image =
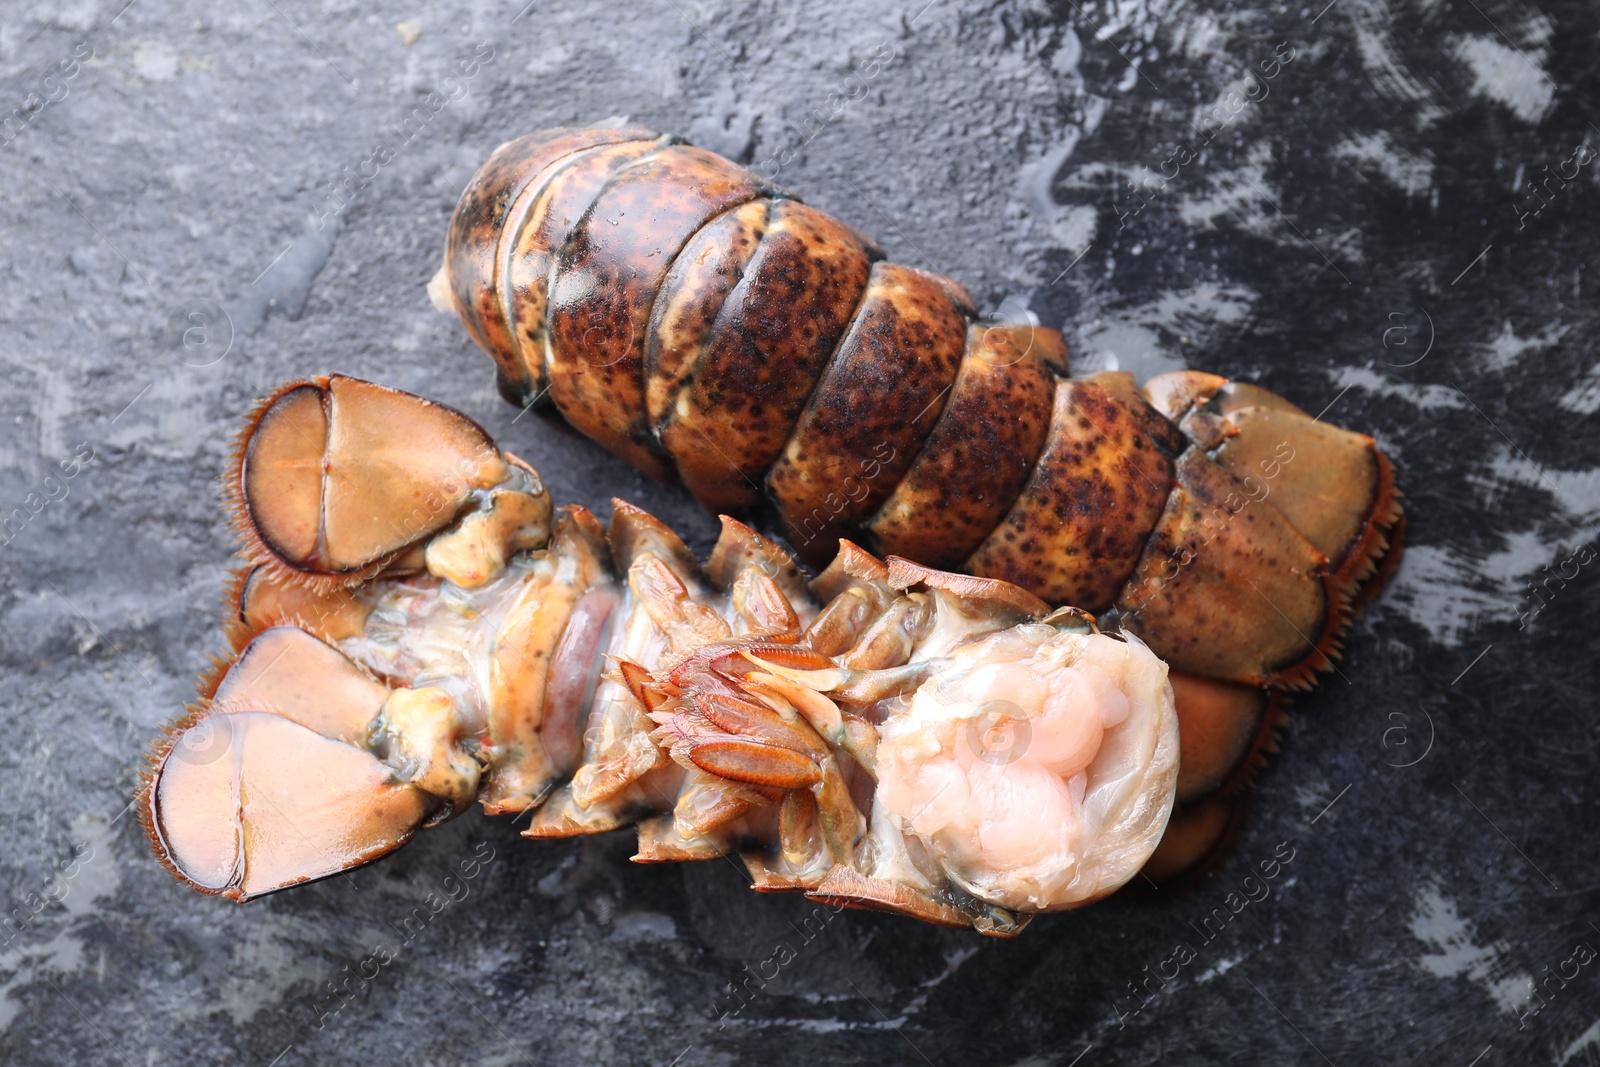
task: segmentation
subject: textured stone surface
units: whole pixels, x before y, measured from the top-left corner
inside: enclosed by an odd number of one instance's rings
[[[1600,964],[1577,962],[1600,943],[1594,856],[1596,567],[1582,552],[1600,515],[1600,381],[1592,338],[1596,200],[1597,93],[1594,8],[1577,0],[1343,0],[1299,6],[1208,0],[784,5],[675,0],[608,9],[566,1],[387,4],[152,0],[10,1],[0,16],[0,183],[0,624],[1,806],[0,1059],[7,1063],[998,1063],[1002,1064],[1595,1063],[1600,1056]],[[742,159],[879,238],[897,261],[948,271],[989,308],[1020,299],[1064,327],[1080,370],[1116,361],[1142,375],[1185,364],[1268,385],[1315,413],[1375,434],[1397,463],[1409,510],[1411,550],[1390,590],[1353,633],[1338,672],[1300,702],[1231,859],[1191,893],[1111,902],[1043,921],[1006,945],[872,914],[842,913],[807,942],[804,903],[749,894],[731,863],[636,868],[627,835],[537,846],[472,813],[357,874],[236,908],[180,890],[153,861],[127,808],[144,748],[221,645],[214,617],[232,546],[212,490],[240,412],[287,376],[337,370],[424,392],[464,409],[542,471],[560,501],[626,496],[708,545],[715,528],[682,490],[648,483],[594,446],[501,403],[486,359],[424,297],[455,197],[489,149],[525,131],[616,114]],[[406,939],[401,921],[478,846],[493,852],[465,894]],[[1276,855],[1294,857],[1209,941],[1198,924]],[[781,941],[796,954],[736,1017],[724,988],[772,960]],[[483,42],[494,54],[464,83],[444,79]],[[329,982],[375,972],[339,1013]],[[1128,986],[1165,970],[1141,1008]],[[347,203],[329,187],[355,173]]]

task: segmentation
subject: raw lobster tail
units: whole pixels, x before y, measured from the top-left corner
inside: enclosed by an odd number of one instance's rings
[[[885,262],[871,240],[746,170],[670,136],[624,128],[550,130],[503,144],[469,185],[453,219],[444,264],[429,291],[496,361],[503,393],[515,403],[545,407],[651,475],[675,474],[712,510],[748,514],[766,506],[798,554],[816,566],[845,535],[874,552],[1012,582],[1046,601],[1114,615],[1170,664],[1195,709],[1195,795],[1246,780],[1280,716],[1267,694],[1304,687],[1331,662],[1355,604],[1397,537],[1402,515],[1389,464],[1370,438],[1324,424],[1267,390],[1192,371],[1162,375],[1139,388],[1126,372],[1070,379],[1060,333],[1027,324],[983,325],[961,286],[938,275]]]
[[[746,170],[667,135],[609,128],[552,130],[503,145],[465,191],[432,293],[496,360],[508,399],[549,408],[646,472],[679,477],[710,508],[744,514],[766,507],[818,576],[808,583],[788,553],[732,517],[704,566],[656,519],[618,500],[608,529],[580,506],[555,511],[538,475],[461,414],[411,395],[337,375],[289,384],[260,405],[241,436],[228,488],[247,563],[231,589],[227,631],[234,650],[154,752],[139,807],[158,856],[194,889],[244,899],[369,862],[478,800],[490,812],[531,812],[526,837],[561,837],[637,825],[641,863],[741,854],[756,886],[1010,936],[1034,913],[1088,904],[1132,878],[1179,879],[1219,852],[1243,810],[1237,794],[1272,746],[1284,695],[1330,664],[1353,610],[1392,567],[1403,520],[1390,466],[1370,438],[1330,427],[1262,388],[1185,370],[1138,385],[1124,372],[1069,379],[1061,335],[1030,324],[980,325],[967,292],[941,276],[888,263],[869,239]]]
[[[228,633],[235,654],[202,682],[201,698],[155,748],[139,807],[157,854],[190,887],[243,900],[372,861],[478,800],[492,813],[532,811],[525,837],[564,837],[637,825],[640,863],[742,855],[758,891],[790,891],[1010,937],[1035,913],[1084,905],[1126,883],[1156,852],[1178,788],[1178,728],[1165,666],[1135,637],[1101,634],[1088,614],[1050,607],[1016,586],[873,557],[851,543],[810,583],[785,551],[732,518],[703,567],[674,533],[646,513],[618,500],[608,530],[582,507],[553,512],[539,477],[460,414],[405,393],[335,376],[286,385],[251,416],[230,481],[234,512],[248,562],[230,591]]]

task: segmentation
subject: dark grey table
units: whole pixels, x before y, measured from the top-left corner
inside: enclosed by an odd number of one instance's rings
[[[1148,0],[759,4],[649,0],[629,11],[555,0],[399,4],[162,0],[8,1],[0,11],[0,212],[0,654],[5,745],[0,746],[0,1059],[9,1064],[643,1063],[1354,1064],[1600,1063],[1600,912],[1596,892],[1596,520],[1600,515],[1600,375],[1593,338],[1599,16],[1581,0],[1317,0],[1306,6]],[[627,834],[543,845],[472,813],[357,874],[237,908],[180,890],[153,861],[128,806],[144,748],[221,645],[214,622],[232,545],[214,493],[238,418],[253,398],[289,376],[340,370],[431,394],[470,413],[544,472],[559,501],[635,500],[708,545],[713,525],[688,499],[496,398],[487,361],[423,296],[456,195],[489,149],[523,131],[624,113],[754,164],[882,239],[894,257],[961,277],[987,307],[1023,303],[1065,330],[1081,367],[1200,367],[1263,383],[1336,422],[1373,433],[1397,463],[1412,522],[1405,566],[1352,635],[1338,671],[1300,702],[1231,859],[1195,890],[1042,919],[1012,944],[851,912],[802,940],[803,901],[751,895],[728,864],[632,867]],[[392,927],[475,848],[493,853],[467,893],[407,942]],[[1289,855],[1265,894],[1208,939],[1197,925],[1264,862]],[[738,1016],[725,990],[784,942],[798,953]],[[383,942],[400,948],[374,979],[346,983]]]

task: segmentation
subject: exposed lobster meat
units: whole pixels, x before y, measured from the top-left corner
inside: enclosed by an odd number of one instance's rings
[[[409,394],[335,376],[290,384],[262,403],[242,436],[228,486],[247,561],[228,598],[231,657],[202,682],[201,698],[156,747],[138,805],[157,855],[190,887],[242,900],[370,862],[479,799],[490,813],[532,812],[526,837],[564,837],[638,824],[638,861],[692,860],[741,853],[759,891],[790,891],[1010,937],[1036,912],[1081,906],[1114,890],[1146,865],[1165,829],[1178,785],[1178,727],[1166,668],[1136,636],[1102,633],[1088,614],[1047,604],[1007,582],[950,574],[891,557],[885,564],[849,542],[809,584],[784,550],[732,518],[703,568],[676,535],[646,513],[618,500],[608,531],[581,506],[554,511],[540,477],[463,415]]]
[[[495,360],[502,392],[513,403],[556,410],[571,425],[652,476],[679,478],[709,509],[752,517],[765,507],[801,557],[819,566],[845,535],[875,553],[1009,581],[1051,604],[1073,604],[1139,636],[1172,667],[1185,736],[1185,805],[1241,785],[1271,742],[1284,689],[1306,688],[1336,653],[1355,606],[1395,560],[1403,517],[1390,465],[1371,438],[1324,424],[1268,390],[1196,371],[1165,374],[1139,387],[1126,372],[1070,379],[1060,333],[1028,324],[983,325],[962,286],[936,274],[889,263],[868,237],[747,170],[669,135],[623,128],[557,128],[502,144],[467,187],[453,217],[444,264],[429,291]],[[1229,813],[1220,802],[1179,815],[1196,827],[1181,868],[1218,838]]]

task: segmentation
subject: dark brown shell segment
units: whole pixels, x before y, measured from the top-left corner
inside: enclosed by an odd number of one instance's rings
[[[1048,442],[1030,478],[1006,517],[968,559],[964,569],[1019,584],[1048,601],[1098,612],[1110,606],[1145,549],[1146,539],[1164,509],[1173,481],[1173,463],[1143,429],[1136,409],[1118,400],[1105,386],[1091,380],[1066,380],[1056,383]]]
[[[522,404],[548,406],[548,319],[549,293],[554,260],[580,218],[612,175],[626,165],[673,142],[665,137],[599,146],[571,154],[548,167],[521,192],[512,208],[500,254],[500,285],[505,321],[511,324],[511,377],[505,381]]]
[[[1157,449],[1174,459],[1185,451],[1191,442],[1173,422],[1147,400],[1131,373],[1124,371],[1103,371],[1086,376],[1085,380],[1095,383],[1128,409],[1129,414],[1141,432],[1147,436]]]
[[[552,165],[577,152],[597,146],[658,138],[652,131],[630,128],[601,129],[560,127],[519,138],[500,146],[467,186],[452,217],[446,253],[452,292],[457,313],[475,342],[494,358],[504,379],[515,385],[521,376],[514,354],[509,325],[499,291],[499,248],[512,216],[513,204],[527,187],[538,183]]]
[[[822,212],[795,201],[773,201],[750,254],[742,255],[752,217],[729,241],[732,263],[724,268],[722,252],[714,250],[716,222],[693,241],[680,256],[658,303],[646,358],[652,422],[662,444],[674,458],[683,481],[710,510],[747,510],[760,502],[763,477],[789,439],[821,372],[838,346],[866,290],[872,261],[882,254],[850,228]]]
[[[1189,448],[1174,465],[1178,486],[1171,494],[1129,582],[1117,600],[1124,627],[1142,637],[1173,669],[1253,685],[1290,685],[1302,683],[1311,669],[1327,663],[1316,647],[1325,629],[1329,606],[1325,586],[1327,561],[1276,509],[1196,448]]]
[[[1066,358],[1064,344],[1054,330],[975,325],[971,328],[967,351],[941,416],[904,477],[867,524],[878,552],[903,556],[940,568],[958,567],[1005,516],[1026,483],[1048,437],[1056,381],[1037,347]]]
[[[832,554],[839,535],[872,514],[900,480],[941,413],[963,357],[973,309],[964,291],[938,275],[881,261],[873,265],[867,291],[843,340],[823,373],[789,441],[769,472],[767,488],[790,534],[790,540],[803,557],[818,559]]]
[[[620,170],[606,183],[573,230],[557,258],[550,295],[550,397],[570,424],[655,478],[666,478],[672,471],[669,458],[650,432],[645,416],[642,371],[645,336],[655,297],[680,248],[713,217],[752,200],[781,193],[752,173],[702,149],[672,144]]]
[[[645,398],[648,421],[657,430],[671,418],[682,392],[698,371],[703,354],[715,335],[719,315],[763,239],[774,202],[760,198],[713,219],[691,238],[674,261],[655,300],[645,344]]]

